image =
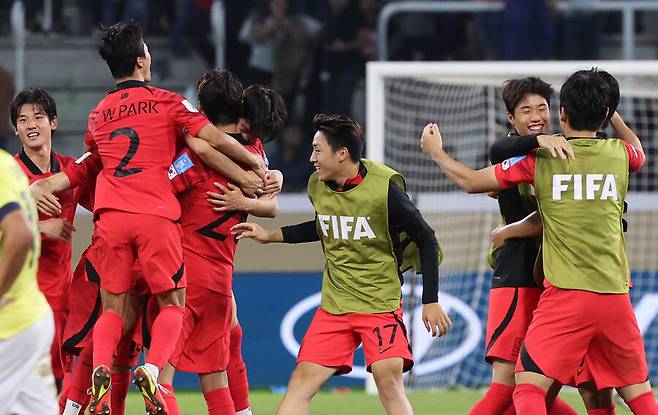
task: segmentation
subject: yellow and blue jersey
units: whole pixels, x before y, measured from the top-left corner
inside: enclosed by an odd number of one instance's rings
[[[43,317],[49,307],[44,296],[39,289],[36,278],[40,248],[40,242],[36,208],[30,194],[28,180],[12,156],[0,149],[0,221],[8,214],[16,210],[20,210],[24,212],[34,235],[34,241],[18,276],[11,286],[9,290],[3,297],[7,304],[0,306],[0,340],[10,338],[30,327]],[[0,261],[5,261],[5,239],[0,231]]]

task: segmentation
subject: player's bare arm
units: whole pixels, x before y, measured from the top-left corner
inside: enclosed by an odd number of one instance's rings
[[[6,214],[0,222],[0,231],[2,234],[4,252],[0,264],[0,300],[5,295],[10,288],[20,272],[33,244],[35,236],[32,231],[26,214],[20,209],[16,209]],[[10,299],[3,300],[0,306]]]
[[[618,137],[625,141],[633,147],[638,150],[643,151],[641,142],[637,136],[633,131],[624,121],[618,112],[615,112],[610,122],[615,132]]]
[[[207,192],[209,201],[213,207],[213,210],[217,212],[240,211],[259,217],[267,217],[271,218],[276,216],[278,212],[278,203],[276,197],[271,197],[252,198],[246,197],[238,187],[229,182],[226,186],[216,182],[213,184],[219,189],[220,193],[214,192]]]
[[[258,243],[265,244],[275,242],[283,242],[283,234],[280,228],[273,230],[267,230],[263,228],[258,224],[245,222],[238,224],[231,228],[231,232],[238,240],[243,239],[252,239]]]
[[[53,194],[71,188],[71,183],[68,177],[62,172],[60,172],[46,178],[37,180],[30,185],[31,194],[37,205],[37,209],[42,213],[49,216],[58,216],[61,212],[61,205],[58,198]]]
[[[266,168],[263,159],[256,155],[250,152],[236,140],[231,137],[227,134],[219,131],[215,126],[209,123],[200,129],[197,136],[206,141],[213,147],[232,159],[245,164],[261,178],[265,178]]]
[[[207,142],[199,138],[186,134],[186,142],[191,149],[211,168],[238,185],[246,195],[253,197],[260,194],[263,184],[263,179],[253,172],[244,170],[225,154],[216,150]]]
[[[495,248],[497,248],[505,244],[508,239],[515,238],[528,238],[541,236],[543,232],[543,224],[541,220],[541,217],[538,211],[534,211],[523,219],[522,220],[505,225],[500,225],[493,230],[491,234],[491,239]]]
[[[423,152],[431,157],[448,177],[452,181],[468,193],[480,193],[502,189],[495,176],[495,171],[493,166],[478,170],[473,169],[451,158],[442,148],[442,138],[438,125],[434,123],[426,124],[421,137],[420,145]]]

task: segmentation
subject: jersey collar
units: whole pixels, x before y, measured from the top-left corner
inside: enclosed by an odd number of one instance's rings
[[[37,175],[41,175],[45,174],[41,170],[29,157],[23,149],[19,154],[19,157],[22,162],[28,169],[32,174]],[[55,173],[60,172],[61,167],[55,155],[51,150],[50,158],[51,166],[51,172]]]
[[[151,90],[145,82],[137,80],[127,80],[116,84],[115,88],[109,92],[108,91],[108,95],[121,90],[131,88],[142,87],[146,89],[150,92],[152,92]]]

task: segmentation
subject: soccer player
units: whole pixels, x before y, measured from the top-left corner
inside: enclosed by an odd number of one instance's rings
[[[55,323],[55,335],[51,350],[51,356],[53,371],[59,391],[62,385],[65,374],[67,356],[62,349],[63,333],[68,314],[68,294],[72,279],[71,258],[72,253],[71,234],[74,230],[73,223],[78,202],[83,192],[83,188],[77,188],[70,191],[59,193],[60,213],[54,216],[39,215],[39,228],[42,238],[42,247],[37,276],[39,285],[53,311]],[[11,120],[22,145],[22,151],[14,156],[31,183],[39,179],[53,175],[74,162],[75,158],[52,151],[52,136],[58,125],[56,102],[44,89],[32,89],[19,92],[10,105]]]
[[[126,309],[127,294],[132,284],[132,269],[135,259],[139,259],[145,280],[160,306],[159,313],[153,324],[150,348],[145,364],[134,371],[134,381],[144,398],[147,411],[166,415],[167,409],[157,383],[159,372],[165,365],[173,352],[183,323],[184,307],[185,267],[183,263],[180,228],[176,221],[180,215],[180,207],[173,193],[167,173],[177,148],[182,146],[181,131],[185,130],[192,136],[197,136],[264,177],[263,160],[246,150],[235,140],[217,130],[202,114],[180,95],[149,86],[151,57],[138,25],[119,23],[106,29],[102,37],[99,52],[108,65],[117,84],[90,114],[88,130],[102,160],[103,170],[98,177],[94,207],[97,217],[95,233],[87,259],[100,278],[103,309],[93,332],[93,364],[91,413],[108,413],[109,409],[112,359],[117,345],[124,331],[123,313]]]
[[[433,230],[424,220],[403,189],[404,183],[402,176],[384,165],[360,158],[363,148],[363,133],[359,125],[346,116],[318,114],[313,121],[315,132],[310,160],[317,169],[308,182],[308,196],[316,212],[316,219],[304,223],[275,230],[265,230],[257,224],[245,223],[234,226],[232,230],[238,239],[251,238],[260,243],[280,242],[295,243],[321,240],[326,260],[321,303],[304,338],[286,394],[278,409],[279,414],[304,414],[308,412],[310,399],[330,377],[351,371],[354,352],[362,342],[368,369],[373,373],[381,401],[388,414],[412,414],[412,408],[405,394],[402,374],[413,366],[413,358],[402,318],[401,299],[401,253],[400,233],[404,231],[419,248],[423,277],[423,322],[432,335],[444,335],[452,323],[438,303],[438,244]]]
[[[0,149],[0,414],[26,413],[33,414],[55,414],[57,410],[55,385],[52,373],[49,353],[55,330],[53,316],[44,295],[39,289],[37,281],[37,268],[41,241],[38,236],[37,213],[29,193],[28,181],[18,165],[10,155]]]
[[[170,170],[170,178],[181,203],[182,214],[180,221],[183,231],[183,253],[187,267],[188,285],[186,292],[186,314],[181,335],[176,350],[159,379],[162,386],[173,393],[172,383],[175,369],[199,374],[201,387],[210,415],[228,414],[236,411],[229,388],[226,370],[229,364],[229,347],[233,312],[232,279],[236,242],[230,231],[232,226],[246,219],[248,214],[269,217],[276,216],[277,206],[276,197],[265,196],[257,199],[246,198],[239,189],[222,176],[204,165],[200,158],[186,148],[179,153]],[[198,82],[198,91],[200,107],[212,122],[221,130],[237,139],[248,149],[266,159],[260,137],[275,138],[285,121],[287,114],[282,98],[270,89],[260,86],[252,86],[243,92],[241,84],[230,71],[215,69],[206,72]],[[216,191],[215,182],[221,190],[219,212],[213,211],[208,204],[208,192]],[[243,101],[255,105],[244,120],[240,120]],[[173,394],[165,396],[169,410],[176,406]]]
[[[598,138],[597,132],[610,116],[609,97],[619,92],[600,75],[602,71],[592,69],[575,72],[565,81],[560,92],[560,119],[562,130],[574,149],[575,160],[565,160],[553,157],[544,150],[475,171],[449,157],[442,148],[442,139],[437,124],[427,124],[421,138],[421,147],[441,168],[451,180],[470,193],[504,189],[520,183],[533,183],[544,228],[542,249],[543,253],[544,289],[525,338],[516,367],[514,399],[515,410],[519,415],[546,414],[545,404],[546,392],[555,382],[568,383],[586,364],[598,389],[615,387],[635,415],[658,414],[658,407],[650,387],[643,342],[628,295],[629,275],[622,225],[623,204],[627,188],[629,171],[636,171],[643,165],[645,157],[639,139],[628,128],[627,141]]]
[[[540,290],[533,278],[534,265],[538,252],[539,244],[535,237],[541,235],[541,229],[537,234],[514,238],[494,251],[493,276],[489,298],[485,358],[493,367],[492,383],[486,394],[470,411],[470,415],[502,414],[508,408],[513,409],[512,395],[514,390],[514,369],[521,345],[539,298]],[[573,156],[571,147],[563,137],[544,135],[549,131],[550,115],[550,100],[554,90],[549,84],[536,77],[507,80],[503,86],[502,95],[507,111],[507,120],[514,129],[507,137],[494,143],[490,149],[490,161],[495,164],[513,156],[514,149],[525,155],[531,149],[540,147],[547,148],[563,157]],[[498,192],[497,197],[500,213],[505,223],[512,223],[521,220],[537,209],[533,189],[526,183]],[[577,413],[560,399],[556,397],[548,403],[548,413],[565,414]]]

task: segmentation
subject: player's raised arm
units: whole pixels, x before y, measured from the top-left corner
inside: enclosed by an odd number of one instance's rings
[[[489,191],[503,189],[495,177],[495,171],[493,166],[478,170],[473,169],[453,159],[443,150],[441,134],[437,124],[431,123],[426,125],[421,136],[420,145],[423,152],[431,157],[448,177],[452,181],[468,193],[481,193]]]
[[[208,123],[198,131],[197,136],[206,141],[213,147],[234,160],[246,164],[255,173],[261,178],[265,178],[266,170],[264,162],[261,158],[245,149],[244,146],[227,134],[219,131],[214,125]]]
[[[575,157],[572,147],[566,138],[560,135],[551,135],[542,134],[538,135],[531,135],[506,138],[495,141],[489,148],[489,156],[493,163],[499,163],[505,160],[513,157],[525,155],[538,148],[544,148],[548,150],[553,157],[558,157],[573,160]]]
[[[225,154],[216,150],[207,142],[199,138],[186,134],[185,140],[188,145],[208,166],[239,186],[247,196],[252,197],[260,194],[263,184],[263,179],[253,172],[244,170]]]
[[[643,148],[640,140],[634,132],[624,121],[618,112],[615,112],[610,121],[612,126],[615,131],[616,135],[621,139],[625,141],[632,146],[637,150],[643,152]]]

